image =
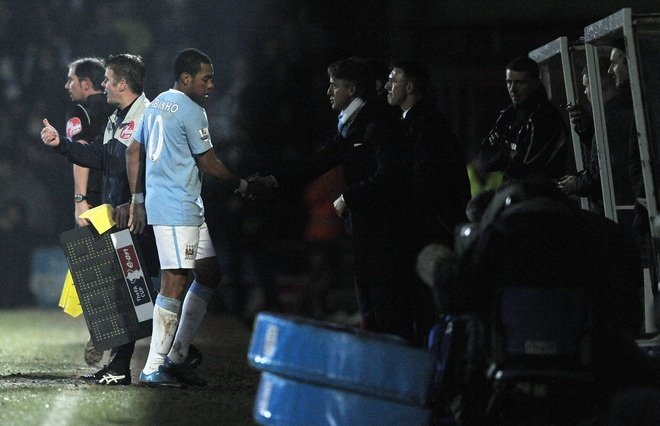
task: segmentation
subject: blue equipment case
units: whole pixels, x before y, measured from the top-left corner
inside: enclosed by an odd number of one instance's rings
[[[262,372],[252,417],[260,425],[354,425],[373,426],[396,425],[428,425],[431,417],[431,411],[422,407],[380,399],[360,394],[333,388],[324,387],[280,376],[266,372]]]
[[[255,320],[252,338],[248,353],[248,362],[256,369],[333,389],[359,393],[368,396],[421,407],[426,406],[435,372],[436,355],[431,351],[411,347],[395,336],[368,333],[334,324],[295,317],[260,313]]]

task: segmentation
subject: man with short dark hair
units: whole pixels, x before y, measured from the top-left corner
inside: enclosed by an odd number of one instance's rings
[[[204,218],[204,208],[201,196],[201,172],[208,173],[239,192],[259,195],[261,184],[240,179],[233,174],[218,160],[212,147],[206,112],[202,105],[214,87],[214,68],[209,56],[196,49],[185,49],[178,54],[174,64],[174,87],[162,93],[146,107],[144,120],[137,129],[129,146],[125,158],[132,195],[130,206],[129,229],[140,234],[145,225],[145,205],[149,223],[153,226],[161,269],[161,287],[154,306],[152,338],[148,357],[139,379],[141,383],[151,386],[205,385],[207,381],[198,376],[188,358],[190,344],[204,316],[220,278],[220,272],[214,248]],[[194,273],[194,280],[186,292],[190,272]],[[145,176],[144,193],[140,176],[144,170]]]
[[[71,140],[82,143],[93,143],[106,122],[114,107],[107,102],[102,85],[105,67],[103,60],[98,58],[87,57],[78,59],[70,63],[65,88],[70,94],[71,100],[75,103],[67,115],[66,136]],[[91,208],[101,204],[101,171],[87,168],[73,164],[75,220],[78,226],[87,226],[86,219],[80,219],[80,215]]]
[[[424,344],[430,328],[436,319],[428,289],[418,281],[414,268],[417,255],[424,246],[431,243],[441,243],[449,247],[453,246],[454,230],[458,224],[466,221],[465,210],[469,195],[469,187],[464,150],[444,115],[440,113],[429,94],[429,74],[425,65],[416,61],[394,61],[386,87],[388,104],[400,107],[401,142],[397,145],[398,150],[396,171],[398,194],[392,207],[395,225],[391,235],[396,238],[401,260],[399,269],[400,279],[409,283],[410,312],[416,329],[416,343]]]
[[[568,132],[562,118],[561,114],[549,101],[539,77],[538,65],[531,59],[526,57],[516,57],[506,66],[506,83],[512,105],[502,111],[488,137],[484,139],[481,145],[480,157],[481,163],[487,172],[503,171],[506,179],[525,179],[536,173],[557,179],[564,175],[567,163],[567,136]]]
[[[620,99],[618,114],[618,120],[621,126],[627,125],[628,144],[627,148],[629,177],[632,188],[632,196],[635,197],[632,224],[634,236],[642,257],[642,264],[644,268],[649,268],[652,282],[657,282],[657,270],[648,214],[646,194],[641,164],[639,145],[632,101],[632,96],[625,42],[623,38],[613,40],[610,55],[610,65],[607,72],[614,78]]]
[[[340,165],[346,184],[341,195],[333,203],[336,214],[345,220],[346,234],[350,236],[354,258],[354,278],[357,302],[362,328],[370,331],[395,334],[408,339],[413,338],[413,325],[409,318],[409,306],[407,302],[407,283],[397,280],[395,273],[398,268],[393,255],[397,249],[391,236],[389,218],[392,203],[399,202],[391,199],[393,171],[395,160],[394,144],[396,131],[384,104],[377,100],[376,87],[373,75],[367,62],[360,58],[347,58],[331,63],[327,68],[329,84],[326,94],[329,98],[331,108],[338,113],[337,126],[332,137],[307,161],[278,165],[279,172],[272,176],[254,178],[284,188],[299,186],[307,183]]]
[[[127,145],[138,125],[142,122],[144,111],[149,102],[142,90],[145,68],[141,57],[129,54],[120,54],[108,58],[105,67],[105,77],[102,83],[107,97],[107,102],[117,108],[107,120],[107,124],[97,137],[95,143],[85,144],[75,143],[67,138],[62,138],[45,118],[41,135],[42,141],[75,164],[102,171],[102,194],[101,201],[114,207],[113,216],[117,228],[122,229],[127,227],[130,192],[126,170],[125,154]],[[110,363],[94,374],[83,376],[82,379],[95,382],[102,385],[127,385],[131,383],[130,362],[134,350],[135,342],[131,342],[112,349]],[[148,233],[144,235],[134,235],[143,251],[148,273],[157,276],[158,266],[152,234]]]
[[[406,300],[406,284],[397,280],[394,274],[396,267],[393,262],[395,249],[390,231],[389,212],[394,163],[394,129],[384,105],[377,100],[375,80],[366,61],[354,58],[349,58],[332,63],[328,68],[329,86],[327,93],[334,111],[339,111],[337,131],[335,136],[316,157],[321,162],[315,166],[315,177],[335,166],[340,165],[347,185],[334,203],[336,213],[345,220],[347,233],[351,238],[355,262],[354,275],[357,302],[363,328],[370,331],[395,334],[410,340],[413,336],[413,329]]]
[[[102,85],[105,70],[104,61],[99,58],[87,57],[78,59],[70,63],[65,87],[74,103],[67,113],[66,136],[73,141],[81,143],[97,143],[96,138],[106,122],[114,107],[107,102]],[[74,163],[73,168],[74,194],[74,215],[77,226],[87,226],[87,221],[79,216],[91,208],[101,204],[101,171],[80,166]],[[94,365],[102,359],[103,353],[95,351],[91,338],[85,347],[84,358],[87,365]]]

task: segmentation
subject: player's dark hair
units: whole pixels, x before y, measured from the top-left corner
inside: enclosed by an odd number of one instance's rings
[[[106,67],[112,70],[116,76],[118,80],[125,80],[130,89],[136,94],[141,94],[143,90],[145,71],[145,67],[141,57],[136,55],[128,54],[119,54],[110,57],[106,62]]]
[[[179,53],[176,58],[174,64],[174,75],[175,81],[178,81],[182,73],[187,73],[194,77],[201,69],[201,64],[212,64],[212,62],[208,55],[195,48],[187,48]]]
[[[360,58],[353,57],[337,61],[329,65],[327,69],[328,76],[336,79],[350,82],[355,85],[356,91],[356,96],[366,100],[372,99],[376,97],[376,91],[375,80],[369,66],[366,61]]]
[[[537,63],[529,57],[525,57],[521,56],[513,59],[507,64],[506,69],[517,72],[526,72],[530,78],[534,80],[539,79],[539,68]]]
[[[102,83],[104,79],[105,64],[101,58],[91,57],[86,57],[84,58],[80,58],[70,63],[70,67],[74,69],[74,75],[80,80],[87,79],[91,82],[94,89],[97,90],[102,90]]]
[[[415,89],[424,96],[428,92],[430,76],[427,68],[422,62],[411,60],[397,60],[392,63],[392,68],[398,68],[402,70],[406,80],[411,81]]]

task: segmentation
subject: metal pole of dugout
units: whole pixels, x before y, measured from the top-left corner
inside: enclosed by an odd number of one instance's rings
[[[594,127],[594,137],[598,152],[599,171],[601,184],[603,207],[604,216],[618,223],[617,207],[614,190],[614,185],[612,173],[609,145],[606,128],[606,121],[604,107],[604,101],[602,95],[602,85],[599,67],[598,48],[590,44],[585,44],[585,53],[587,61]]]
[[[575,52],[583,52],[583,45],[570,45],[566,37],[559,37],[551,42],[530,52],[528,56],[538,64],[541,77],[551,102],[557,106],[564,106],[568,104],[577,104],[579,97],[579,89],[575,82]],[[585,166],[584,155],[579,137],[569,122],[571,132],[576,171],[583,170]],[[580,202],[582,209],[589,210],[589,201],[582,196]],[[565,102],[553,102],[560,93],[565,97]],[[555,87],[555,82],[559,85],[563,85],[564,90]]]
[[[631,8],[625,8],[584,28],[585,47],[587,54],[591,94],[600,94],[600,83],[596,50],[599,45],[611,45],[612,41],[618,38],[623,38],[625,45],[633,108],[639,149],[640,165],[645,191],[645,198],[637,200],[647,207],[652,239],[652,258],[658,271],[660,262],[657,256],[660,238],[660,226],[654,226],[660,222],[657,205],[660,170],[660,77],[660,14],[633,15]],[[601,166],[601,179],[603,183],[603,201],[609,203],[609,213],[606,207],[606,215],[616,217],[616,207],[614,203],[614,192],[611,183],[611,169],[608,158],[600,158],[602,153],[607,157],[607,138],[604,129],[604,118],[602,100],[596,102],[592,100],[594,107],[594,120],[596,124],[596,109],[600,109],[602,123],[600,132],[596,132],[596,140],[599,151],[599,162]],[[656,332],[653,298],[658,294],[658,278],[652,279],[646,268],[644,293],[645,309],[645,332]]]

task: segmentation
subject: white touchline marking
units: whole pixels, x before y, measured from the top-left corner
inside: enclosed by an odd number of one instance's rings
[[[42,426],[57,426],[61,425],[64,426],[69,425],[72,418],[76,411],[77,401],[80,397],[80,392],[63,391],[57,395],[50,408],[47,418],[42,422]]]

